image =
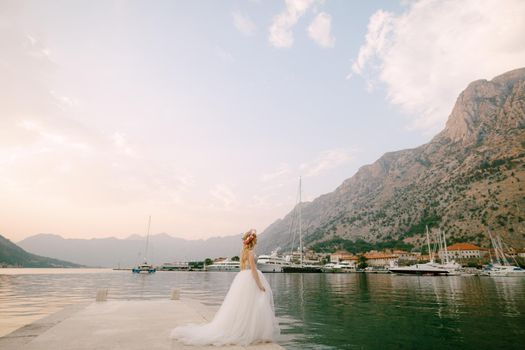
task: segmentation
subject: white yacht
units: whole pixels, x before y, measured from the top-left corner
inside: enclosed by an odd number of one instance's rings
[[[325,272],[335,272],[334,269],[334,267],[337,265],[333,263],[328,263],[324,265],[322,269],[324,273]]]
[[[442,268],[448,271],[448,275],[460,275],[461,273],[462,266],[452,259],[450,259],[447,246],[445,233],[439,229],[438,240],[439,250],[443,252],[442,256],[441,263],[434,263],[434,266]],[[428,227],[426,227],[427,233],[428,235]]]
[[[407,266],[391,266],[389,269],[390,272],[398,274],[426,275],[447,275],[456,274],[457,269],[456,263],[448,261],[444,264],[441,264],[434,262],[434,259],[430,245],[430,241],[428,227],[426,227],[426,232],[428,249],[430,261],[426,263]],[[441,243],[441,236],[440,241]]]
[[[521,267],[509,265],[503,265],[498,263],[494,263],[489,265],[483,270],[481,274],[485,276],[490,276],[497,277],[501,276],[508,277],[517,277],[521,276],[525,277],[525,269],[522,269]]]
[[[480,274],[486,276],[501,277],[517,277],[521,276],[525,277],[525,269],[519,267],[515,260],[516,265],[511,265],[507,258],[503,248],[503,243],[500,236],[493,237],[489,229],[488,231],[489,237],[494,248],[496,262],[493,261],[491,255],[491,262]]]
[[[285,259],[285,258],[278,256],[276,250],[269,255],[260,255],[257,260],[257,269],[263,272],[282,272],[283,266],[290,266],[290,262]]]
[[[218,261],[212,264],[205,267],[206,272],[207,271],[240,271],[240,262],[238,261],[233,261],[229,259],[225,259],[227,260]]]
[[[427,263],[421,264],[417,264],[408,266],[394,267],[390,267],[389,269],[392,273],[401,274],[425,275],[449,275],[449,271],[435,263],[431,261]]]
[[[356,268],[354,263],[352,263],[349,261],[341,261],[336,264],[335,264],[333,268],[333,272],[344,272],[342,273],[349,272],[356,272]]]

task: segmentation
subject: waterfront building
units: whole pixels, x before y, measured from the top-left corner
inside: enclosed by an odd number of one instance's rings
[[[401,261],[416,261],[421,255],[421,253],[419,252],[409,252],[401,250],[394,250],[390,253],[393,255],[397,256],[400,262]]]
[[[417,259],[418,262],[426,261],[430,261],[430,255],[427,254],[425,255],[422,254],[418,256]]]
[[[189,270],[190,267],[188,262],[173,262],[171,263],[165,263],[159,268],[164,271],[184,270]]]
[[[334,263],[338,263],[342,261],[357,261],[358,257],[348,252],[343,250],[339,250],[334,253],[330,254],[330,262]]]
[[[306,250],[304,254],[304,259],[309,260],[319,260],[320,257],[318,255],[315,251],[311,250]]]
[[[369,266],[374,267],[382,267],[380,268],[387,267],[397,265],[399,259],[397,255],[392,254],[383,252],[371,251],[372,252],[365,253],[364,256],[367,259],[366,262]]]
[[[448,259],[449,260],[474,259],[480,259],[486,255],[487,250],[479,247],[473,244],[467,243],[457,243],[447,247],[446,250],[441,249],[438,253],[439,258],[443,261]]]

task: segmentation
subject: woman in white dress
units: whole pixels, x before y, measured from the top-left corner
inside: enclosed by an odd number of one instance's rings
[[[206,324],[198,325],[193,324],[177,327],[171,332],[171,337],[189,345],[246,345],[254,343],[274,341],[275,337],[279,334],[279,327],[275,315],[272,292],[267,281],[261,272],[257,270],[253,250],[257,240],[256,230],[252,229],[243,235],[243,245],[240,258],[240,271],[235,277],[221,306],[211,322]]]

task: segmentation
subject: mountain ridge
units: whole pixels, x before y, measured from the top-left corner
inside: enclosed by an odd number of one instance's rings
[[[426,224],[445,230],[452,239],[473,241],[480,244],[488,243],[485,233],[487,225],[517,247],[524,247],[523,225],[524,217],[520,210],[511,210],[514,206],[518,208],[525,206],[523,187],[520,183],[525,182],[525,68],[520,68],[500,75],[491,80],[477,80],[469,84],[459,96],[444,129],[428,142],[418,147],[385,153],[374,163],[362,166],[353,176],[345,180],[334,191],[320,196],[311,202],[302,203],[303,226],[305,239],[308,245],[337,238],[372,241],[398,240],[418,246],[422,243],[421,232],[413,232]],[[280,247],[288,247],[290,239],[287,231],[292,217],[292,212],[273,223],[261,234],[260,245],[267,251]],[[519,232],[513,228],[508,232],[504,232],[509,223],[517,227]]]
[[[37,234],[17,242],[21,247],[32,253],[52,256],[85,265],[105,267],[132,266],[142,262],[144,255],[146,237],[135,234],[131,235],[126,238],[117,238],[113,237],[81,239],[77,238],[67,238],[54,234]],[[222,237],[212,237],[207,239],[189,240],[172,236],[166,233],[150,234],[149,241],[148,262],[155,264],[161,264],[166,262],[194,260],[202,260],[219,256],[231,257],[239,254],[241,234]]]
[[[70,262],[29,253],[0,234],[0,266],[17,267],[82,267],[82,265],[76,264]]]

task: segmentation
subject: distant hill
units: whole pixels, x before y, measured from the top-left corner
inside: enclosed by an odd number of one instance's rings
[[[1,235],[0,236],[0,266],[9,267],[81,267],[81,265],[72,263],[69,262],[37,255],[29,253]]]
[[[444,129],[428,143],[416,148],[386,153],[373,164],[362,166],[355,175],[345,181],[334,191],[302,204],[303,232],[307,246],[332,250],[358,240],[369,242],[389,242],[393,245],[406,245],[421,246],[424,241],[423,233],[426,225],[444,230],[451,241],[467,241],[488,246],[487,228],[491,227],[492,231],[517,248],[524,248],[525,242],[525,67],[502,74],[490,81],[482,80],[474,81],[460,94]],[[288,248],[291,240],[288,232],[292,218],[292,212],[276,221],[261,234],[259,242],[263,251],[269,251],[277,247]]]
[[[126,239],[120,239],[112,237],[108,238],[80,239],[67,239],[55,234],[39,234],[27,238],[17,243],[21,247],[35,254],[52,256],[84,265],[106,267],[130,267],[143,261],[145,247],[145,236],[132,235]],[[161,264],[165,262],[201,260],[210,257],[231,257],[239,255],[241,247],[241,234],[232,236],[210,238],[205,240],[188,240],[174,237],[164,233],[150,235],[149,246],[148,262],[155,264]]]

